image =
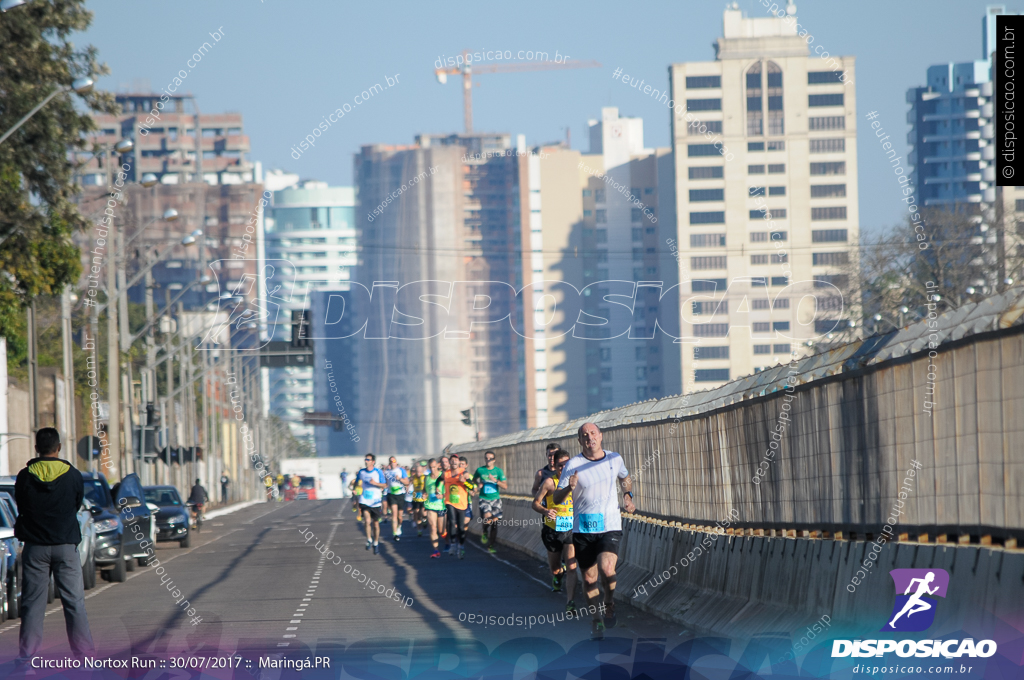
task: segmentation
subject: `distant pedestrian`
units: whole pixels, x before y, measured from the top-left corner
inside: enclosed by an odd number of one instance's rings
[[[347,469],[343,469],[340,474],[342,487],[343,497],[351,497],[351,491],[349,487],[349,484],[351,476],[348,472]]]
[[[81,473],[67,461],[57,458],[62,447],[58,430],[47,427],[37,431],[35,447],[38,457],[28,461],[27,466],[18,473],[15,485],[15,499],[19,509],[14,535],[24,543],[22,558],[23,586],[20,635],[19,661],[27,664],[39,651],[42,642],[47,593],[52,572],[62,603],[71,652],[77,657],[91,656],[95,653],[85,608],[83,574],[78,548],[82,538],[77,515],[84,499],[84,485]]]
[[[220,480],[222,495],[222,503],[227,503],[228,499],[228,488],[230,483],[230,479],[226,474],[222,474]]]

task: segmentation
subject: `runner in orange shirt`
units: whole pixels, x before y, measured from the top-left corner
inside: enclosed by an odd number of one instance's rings
[[[448,534],[454,548],[454,554],[458,554],[459,559],[463,559],[465,554],[464,546],[466,529],[466,524],[462,521],[468,505],[469,493],[474,487],[464,465],[459,466],[459,457],[453,454],[450,458],[451,468],[444,474],[446,514]]]

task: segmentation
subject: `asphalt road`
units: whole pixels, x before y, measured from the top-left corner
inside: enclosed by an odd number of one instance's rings
[[[413,677],[415,667],[449,671],[473,657],[494,657],[494,649],[530,648],[540,662],[591,638],[588,618],[529,624],[529,616],[555,619],[564,609],[564,595],[551,593],[546,565],[506,547],[495,557],[483,551],[474,537],[463,561],[446,555],[431,560],[429,538],[417,536],[407,521],[401,543],[392,542],[390,524],[382,525],[382,552],[376,556],[364,549],[365,539],[348,500],[257,504],[206,522],[189,550],[172,543],[159,544],[157,556],[165,573],[158,575],[155,567],[137,568],[123,584],[100,582],[85,598],[98,657],[148,656],[163,660],[176,657],[238,654],[250,659],[279,652],[298,659],[324,654],[335,659],[333,669],[322,677],[339,677],[339,656],[351,663],[396,665],[402,672],[393,677]],[[631,646],[640,638],[667,638],[671,646],[683,633],[679,627],[620,604],[618,610],[619,625],[605,636]],[[70,655],[59,599],[47,609],[43,656],[59,658]],[[17,652],[18,621],[0,624],[0,678],[8,675]],[[203,620],[195,626],[167,587],[171,580]],[[474,625],[468,615],[524,618],[508,626]],[[204,677],[247,677],[210,670]],[[370,589],[369,579],[386,586],[382,595]],[[332,561],[321,555],[316,545],[334,552]],[[264,678],[283,677],[278,670],[264,670]]]

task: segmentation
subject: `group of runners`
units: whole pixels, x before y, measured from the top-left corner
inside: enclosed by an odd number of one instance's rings
[[[393,541],[401,541],[404,510],[408,510],[419,535],[427,528],[432,546],[431,558],[441,558],[440,540],[444,540],[447,554],[463,559],[468,526],[472,518],[472,494],[476,494],[484,528],[481,539],[491,553],[497,552],[497,521],[502,515],[500,491],[508,488],[504,471],[496,466],[494,452],[485,453],[485,464],[470,475],[467,468],[468,460],[455,454],[420,462],[406,471],[393,456],[384,469],[376,467],[376,456],[371,453],[364,457],[364,468],[359,470],[352,482],[353,505],[365,527],[367,540],[366,549],[379,554],[380,526],[390,513]]]
[[[532,509],[543,516],[541,539],[547,551],[553,592],[566,592],[566,612],[576,613],[577,568],[582,575],[584,595],[593,614],[592,635],[601,638],[605,629],[616,626],[614,595],[616,584],[615,570],[622,533],[618,491],[622,490],[622,508],[634,513],[632,480],[620,454],[602,449],[603,434],[595,423],[586,423],[577,430],[581,452],[574,456],[553,443],[546,445],[547,465],[535,473]],[[393,456],[386,467],[378,468],[374,454],[366,454],[363,467],[352,480],[353,510],[358,512],[366,532],[366,549],[379,553],[380,525],[390,516],[394,542],[402,538],[403,511],[410,511],[419,536],[426,527],[432,547],[431,558],[441,557],[440,541],[444,540],[448,554],[464,559],[468,525],[472,518],[472,497],[476,494],[483,527],[481,541],[491,553],[496,553],[498,521],[502,518],[501,490],[509,489],[507,479],[493,451],[486,451],[483,465],[470,475],[466,458],[455,454],[417,463],[406,471]],[[603,613],[597,613],[603,590]]]

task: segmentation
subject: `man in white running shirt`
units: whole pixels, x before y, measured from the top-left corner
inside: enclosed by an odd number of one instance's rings
[[[574,520],[573,527],[573,543],[578,565],[583,574],[584,590],[590,606],[596,611],[600,595],[598,580],[599,573],[604,586],[606,611],[603,623],[596,612],[592,628],[595,639],[602,637],[604,629],[614,627],[616,623],[613,597],[616,583],[615,574],[618,547],[622,534],[616,481],[623,489],[623,506],[628,513],[636,510],[632,498],[632,481],[620,454],[602,449],[602,433],[594,423],[586,423],[578,430],[578,439],[583,452],[569,460],[563,469],[553,499],[556,504],[564,502],[567,496],[572,495]]]

